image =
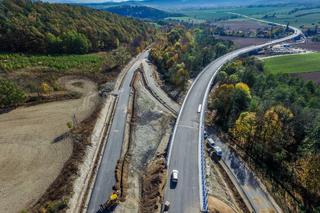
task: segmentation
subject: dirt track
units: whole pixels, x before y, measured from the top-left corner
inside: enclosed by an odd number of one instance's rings
[[[86,79],[78,79],[71,77],[65,77],[59,81],[66,89],[79,92],[83,94],[82,99],[55,102],[28,107],[22,107],[5,114],[0,114],[0,212],[18,212],[27,206],[36,202],[58,175],[65,162],[70,156],[72,152],[72,145],[70,140],[64,137],[58,138],[68,131],[67,123],[75,120],[79,122],[89,116],[94,109],[97,102],[97,95],[96,84]]]

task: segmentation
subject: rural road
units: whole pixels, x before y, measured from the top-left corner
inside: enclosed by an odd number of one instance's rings
[[[170,202],[170,212],[179,213],[193,213],[201,211],[206,211],[205,199],[203,191],[203,186],[201,181],[202,177],[200,161],[201,155],[200,157],[201,150],[200,146],[203,141],[203,118],[198,111],[198,105],[205,103],[201,110],[201,115],[203,115],[206,109],[207,97],[210,87],[214,78],[222,66],[229,61],[243,54],[271,45],[289,40],[290,40],[301,34],[301,30],[291,27],[294,32],[292,35],[260,45],[248,47],[236,50],[221,57],[215,60],[206,67],[198,76],[189,90],[180,111],[171,140],[168,156],[168,172],[169,174],[164,199]],[[170,182],[170,176],[173,169],[179,170],[179,181],[175,188]],[[259,202],[270,202],[266,205],[273,207],[273,204],[268,200],[262,200]]]
[[[99,211],[100,205],[106,202],[112,192],[112,188],[115,184],[115,170],[116,164],[119,158],[121,153],[122,143],[124,139],[124,134],[127,115],[127,107],[129,102],[129,98],[131,91],[131,82],[135,72],[139,67],[144,59],[148,58],[148,52],[142,52],[137,58],[134,64],[130,67],[125,76],[119,91],[118,92],[118,97],[117,102],[115,106],[115,111],[111,126],[109,135],[106,140],[107,140],[103,155],[98,171],[90,198],[87,213],[95,213]]]
[[[143,75],[144,77],[148,88],[155,97],[167,108],[175,115],[178,114],[178,113],[180,109],[180,105],[170,98],[161,88],[155,81],[153,75],[153,70],[154,68],[148,63],[150,63],[149,60],[145,59],[147,60],[143,60],[142,64],[143,68]]]

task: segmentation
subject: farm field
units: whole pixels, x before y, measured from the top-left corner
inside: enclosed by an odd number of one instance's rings
[[[316,7],[304,8],[304,6],[291,4],[293,5],[256,6],[244,7],[218,8],[198,9],[187,9],[180,11],[178,11],[190,17],[198,19],[203,19],[216,22],[226,20],[233,19],[238,17],[228,13],[231,12],[238,13],[261,19],[287,24],[288,22],[292,25],[298,27],[302,26],[307,27],[312,27],[320,22],[320,7]]]
[[[59,79],[60,85],[70,91],[82,93],[82,97],[78,99],[54,102],[27,107],[20,107],[10,112],[0,115],[0,183],[1,187],[0,194],[0,200],[1,212],[20,212],[22,209],[35,203],[60,173],[62,168],[72,153],[72,141],[67,137],[62,137],[68,130],[67,123],[73,121],[75,117],[78,123],[90,115],[94,110],[98,102],[97,85],[93,82],[84,78],[72,77],[64,77]]]
[[[201,19],[193,18],[188,16],[184,16],[182,17],[171,17],[165,18],[165,20],[169,20],[178,21],[186,22],[196,24],[200,24],[206,22],[206,20],[205,19]]]
[[[233,42],[236,48],[241,48],[253,45],[257,45],[265,43],[269,41],[270,41],[270,39],[258,38],[248,38],[244,37],[228,36],[214,36],[219,39],[228,40]]]
[[[311,72],[320,71],[320,53],[307,53],[309,54],[289,55],[276,57],[272,57],[263,59],[264,61],[264,65],[265,69],[267,72],[276,74],[277,73],[300,73]]]
[[[308,38],[305,43],[303,43],[296,45],[299,49],[300,48],[305,49],[313,51],[320,51],[320,42],[315,42],[313,41],[309,38]]]

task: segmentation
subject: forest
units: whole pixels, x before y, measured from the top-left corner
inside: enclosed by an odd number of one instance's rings
[[[4,0],[0,2],[0,51],[15,52],[51,54],[58,53],[68,53],[81,54],[90,52],[105,51],[116,49],[121,44],[131,46],[134,50],[144,40],[148,40],[153,34],[155,30],[154,27],[144,22],[119,16],[111,13],[79,6],[43,3],[38,1],[24,0]]]
[[[264,177],[269,177],[273,184],[277,184],[288,194],[280,196],[280,200],[287,199],[282,207],[287,208],[291,211],[308,212],[316,212],[320,210],[320,179],[319,175],[320,167],[320,87],[311,81],[305,82],[304,80],[292,77],[286,74],[273,74],[265,73],[262,62],[253,58],[242,58],[226,64],[216,79],[220,86],[210,94],[208,107],[213,114],[211,123],[217,125],[228,137],[233,142],[250,156],[252,164],[262,172]],[[293,205],[297,207],[290,209]]]
[[[210,28],[203,26],[200,28],[190,28],[180,25],[176,25],[167,30],[160,38],[157,43],[152,49],[151,54],[151,58],[156,65],[164,80],[168,84],[172,85],[182,91],[186,86],[189,79],[196,77],[199,72],[214,59],[227,53],[233,46],[232,42],[216,39],[212,36],[212,32]]]
[[[124,16],[135,17],[135,18],[153,20],[157,20],[164,19],[170,17],[179,17],[184,16],[183,14],[173,13],[168,12],[150,7],[145,6],[131,5],[120,5],[122,6],[117,6],[109,7],[105,9],[104,10],[117,14]]]

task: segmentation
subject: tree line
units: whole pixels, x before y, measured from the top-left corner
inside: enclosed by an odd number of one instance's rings
[[[81,54],[90,52],[105,51],[116,49],[120,44],[133,45],[138,41],[147,40],[152,37],[155,31],[153,26],[144,22],[115,15],[107,12],[91,9],[84,7],[59,4],[52,4],[27,0],[4,0],[0,2],[0,51],[32,53],[72,53]]]
[[[272,177],[291,194],[298,203],[285,203],[285,208],[296,205],[296,210],[290,209],[288,211],[306,211],[315,212],[320,210],[320,178],[318,174],[320,167],[320,87],[311,81],[306,82],[302,79],[294,78],[286,74],[276,75],[264,73],[263,64],[254,58],[244,58],[232,62],[226,65],[219,74],[217,80],[221,85],[210,95],[208,107],[217,116],[212,116],[212,123],[217,125],[234,140],[237,145],[241,147],[253,158],[256,165],[264,172],[266,177]]]
[[[232,42],[215,39],[212,34],[214,33],[208,27],[190,28],[180,25],[175,25],[166,29],[166,31],[161,35],[156,44],[151,51],[151,60],[155,63],[165,82],[181,90],[185,89],[186,86],[189,79],[196,77],[201,70],[214,59],[228,52],[232,47]]]

